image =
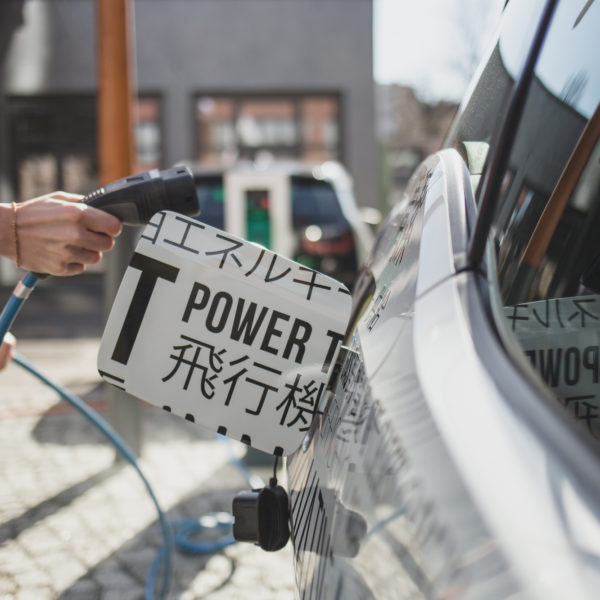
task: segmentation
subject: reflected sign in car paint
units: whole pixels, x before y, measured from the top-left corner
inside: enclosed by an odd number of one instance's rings
[[[541,300],[504,307],[504,314],[528,359],[547,385],[555,392],[569,414],[587,428],[593,437],[600,440],[600,390],[598,385],[600,381],[600,296],[592,294],[582,296]]]
[[[287,455],[298,448],[313,418],[323,410],[326,384],[342,341],[350,309],[350,294],[341,283],[261,247],[194,220],[164,211],[156,215],[144,231],[124,277],[105,329],[97,363],[103,378],[135,396],[222,434],[226,434],[270,454]]]

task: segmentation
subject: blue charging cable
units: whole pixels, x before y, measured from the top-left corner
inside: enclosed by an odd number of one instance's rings
[[[29,296],[38,283],[38,278],[31,273],[26,273],[24,277],[18,282],[5,306],[0,314],[0,343],[4,336],[10,329],[24,302]]]
[[[123,459],[131,465],[140,478],[155,507],[163,539],[163,545],[157,553],[148,573],[145,589],[145,600],[153,600],[157,577],[162,566],[163,574],[159,598],[166,599],[169,590],[172,570],[172,550],[174,546],[185,553],[196,555],[218,552],[227,546],[236,542],[231,532],[233,517],[226,513],[212,513],[195,520],[185,520],[169,523],[150,484],[139,466],[135,454],[109,423],[78,397],[48,378],[22,356],[16,354],[13,361],[56,392],[59,396],[70,404],[104,435],[111,442]],[[22,305],[38,282],[38,278],[28,272],[16,285],[11,296],[0,314],[0,342],[12,325]],[[229,460],[239,471],[249,485],[253,488],[263,487],[264,483],[260,477],[253,475],[245,464],[233,452],[228,439],[218,435],[219,441],[225,445],[229,455]],[[210,542],[193,541],[191,537],[206,529],[220,530],[226,532],[221,538]]]
[[[172,563],[172,541],[168,522],[165,515],[151,486],[138,464],[134,453],[112,427],[97,413],[76,396],[52,381],[38,370],[28,361],[23,357],[17,354],[13,361],[55,391],[66,401],[74,407],[89,421],[110,441],[120,454],[134,469],[143,483],[156,509],[164,544],[161,555],[165,570],[160,593],[160,598],[166,598],[170,584],[170,578]],[[146,600],[153,598],[153,590],[146,588]]]

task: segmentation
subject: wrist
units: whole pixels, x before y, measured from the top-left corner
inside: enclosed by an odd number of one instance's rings
[[[18,239],[15,238],[16,228],[16,208],[12,204],[2,203],[0,206],[0,255],[16,262],[17,260],[17,251]]]

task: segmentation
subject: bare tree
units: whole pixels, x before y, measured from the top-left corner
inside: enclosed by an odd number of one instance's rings
[[[489,43],[493,27],[497,22],[504,4],[504,0],[452,0],[445,4],[447,23],[452,33],[453,45],[453,51],[449,54],[447,62],[448,69],[465,81],[465,85],[470,81],[480,62]]]

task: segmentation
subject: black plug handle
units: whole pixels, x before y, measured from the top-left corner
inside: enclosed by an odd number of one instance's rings
[[[121,179],[110,183],[90,193],[83,199],[84,203],[112,214],[118,218],[126,225],[145,225],[155,213],[161,210],[169,210],[192,216],[199,214],[200,208],[193,177],[188,167],[175,167],[161,171],[155,169]]]

